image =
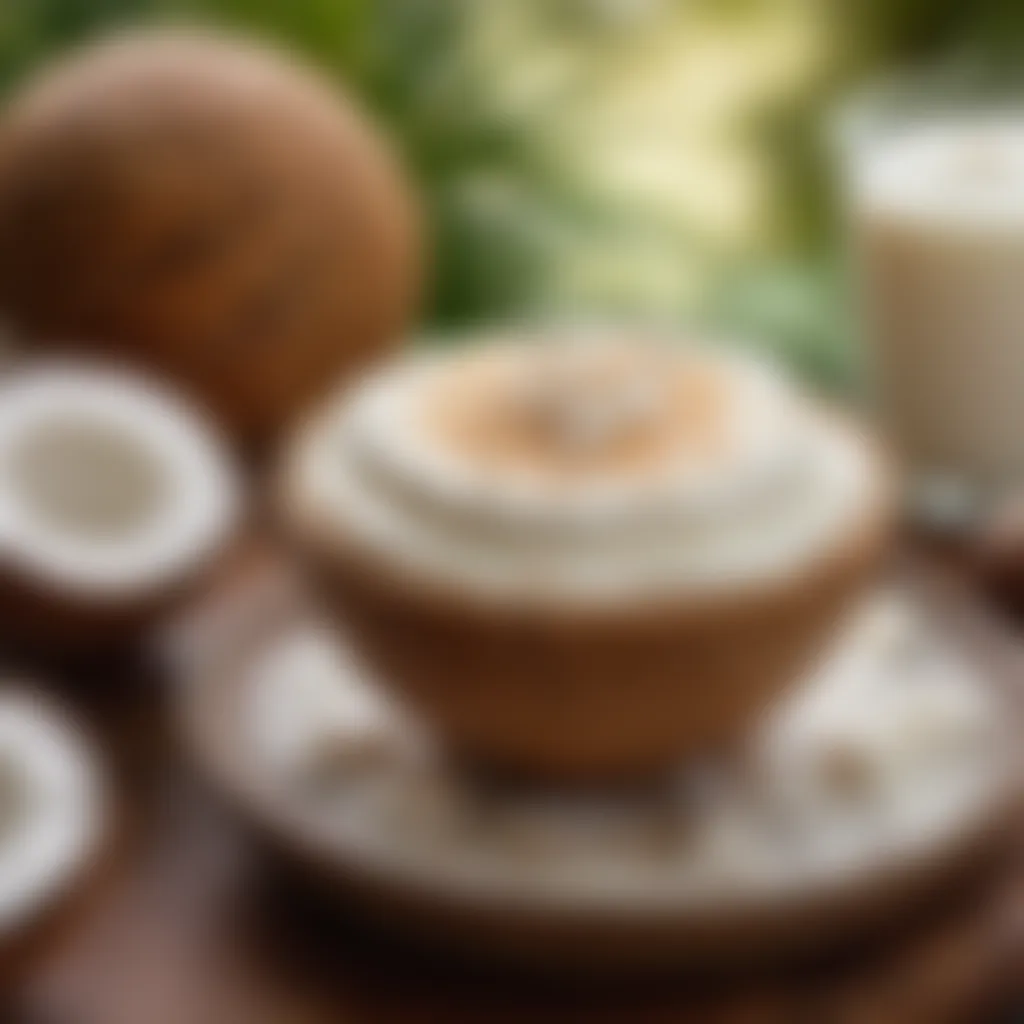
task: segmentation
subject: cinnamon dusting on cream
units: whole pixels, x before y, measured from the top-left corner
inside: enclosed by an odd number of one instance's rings
[[[728,450],[734,411],[729,376],[710,362],[647,343],[553,345],[547,350],[526,346],[486,349],[473,353],[435,383],[421,403],[421,430],[450,454],[495,473],[512,472],[553,483],[563,479],[591,479],[677,467],[706,466]]]

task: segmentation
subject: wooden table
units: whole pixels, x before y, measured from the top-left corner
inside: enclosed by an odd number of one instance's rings
[[[910,1024],[947,1019],[1020,1021],[1010,1011],[1024,1005],[1024,854],[969,892],[952,895],[947,905],[871,949],[850,952],[836,961],[760,977],[747,975],[713,980],[665,979],[615,986],[558,985],[433,960],[329,915],[268,869],[234,821],[181,759],[166,714],[167,684],[154,672],[122,666],[97,680],[78,679],[65,685],[112,752],[121,782],[127,823],[113,859],[71,918],[10,993],[6,1020],[31,1024],[397,1024],[401,1022],[676,1022]],[[1024,690],[1024,645],[999,625],[965,585],[965,576],[943,558],[913,556],[907,571],[949,623],[1009,687]]]

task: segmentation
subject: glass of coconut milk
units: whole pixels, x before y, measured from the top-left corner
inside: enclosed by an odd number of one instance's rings
[[[849,224],[878,414],[890,440],[917,485],[915,495],[935,494],[940,486],[985,502],[1024,482],[1024,100],[1021,105],[921,104],[906,112],[848,122],[845,149]]]

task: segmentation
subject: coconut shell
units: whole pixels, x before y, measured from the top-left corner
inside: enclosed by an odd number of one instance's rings
[[[420,291],[421,247],[415,205],[387,148],[351,101],[314,74],[271,51],[215,35],[162,31],[130,35],[99,44],[45,72],[13,99],[0,135],[0,304],[14,329],[36,342],[81,348],[146,366],[185,386],[245,442],[262,442],[325,389],[396,342],[413,314]]]
[[[79,667],[140,649],[153,638],[160,625],[173,619],[195,594],[201,592],[208,575],[215,571],[223,555],[219,552],[209,565],[191,566],[173,579],[142,589],[139,593],[106,600],[100,595],[76,594],[61,587],[58,581],[47,581],[0,562],[0,635],[6,650],[15,657],[52,667]]]

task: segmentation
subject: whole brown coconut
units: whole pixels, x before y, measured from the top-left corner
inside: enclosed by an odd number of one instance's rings
[[[163,31],[122,36],[85,51],[43,75],[13,100],[0,135],[0,306],[12,327],[34,340],[89,349],[157,369],[193,392],[245,442],[262,442],[321,391],[397,341],[414,310],[420,288],[421,250],[415,206],[387,149],[355,107],[316,75],[263,47],[197,32]]]

